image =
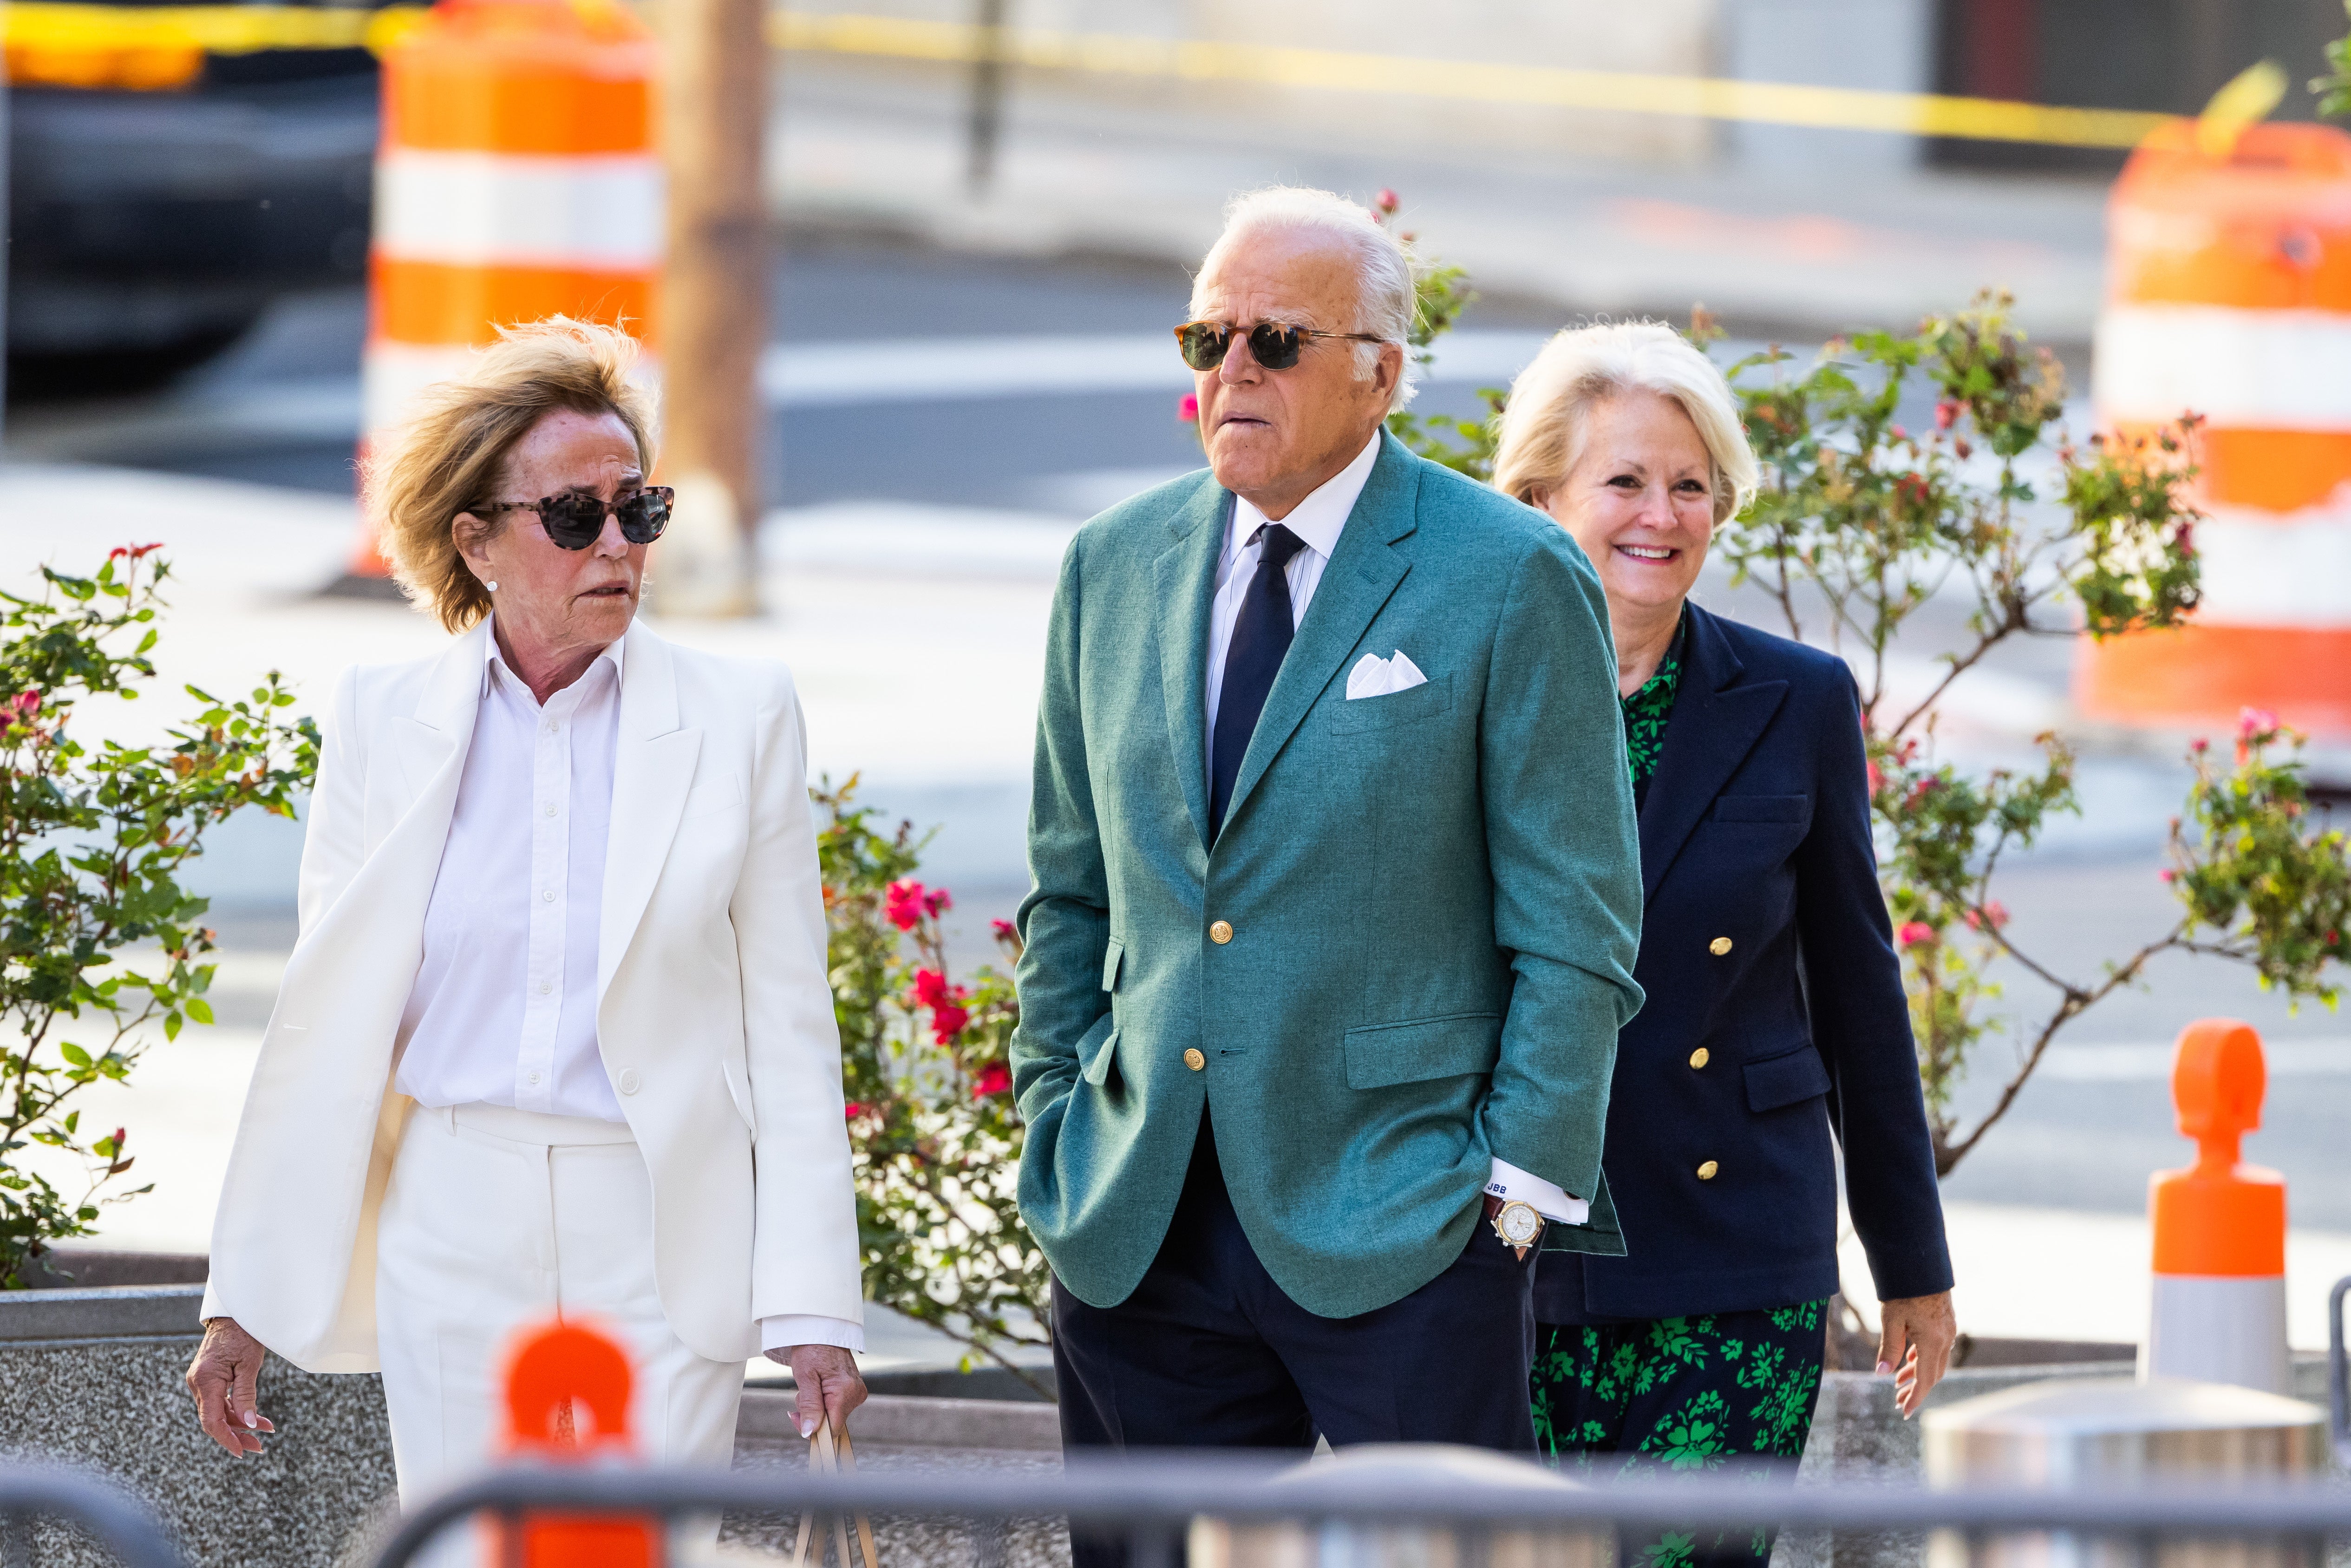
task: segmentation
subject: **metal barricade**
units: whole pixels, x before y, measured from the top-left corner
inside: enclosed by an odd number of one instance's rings
[[[509,1519],[539,1508],[579,1513],[649,1513],[670,1519],[719,1511],[748,1514],[854,1514],[988,1521],[1066,1517],[1074,1527],[1124,1537],[1132,1568],[1172,1568],[1194,1523],[1449,1527],[1463,1542],[1454,1560],[1469,1565],[1498,1561],[1489,1545],[1510,1531],[1564,1537],[1608,1528],[1626,1538],[1667,1528],[1715,1530],[1955,1531],[1969,1546],[2030,1531],[2129,1542],[2136,1562],[2157,1563],[2163,1543],[2188,1539],[2318,1544],[2351,1534],[2351,1489],[2309,1481],[2042,1490],[1763,1485],[1732,1471],[1579,1487],[1505,1482],[1431,1466],[1409,1474],[1386,1466],[1348,1475],[1335,1467],[1307,1490],[1273,1483],[1294,1467],[1218,1456],[1188,1456],[1071,1462],[1060,1473],[1010,1474],[997,1470],[869,1471],[845,1475],[537,1468],[494,1471],[431,1500],[407,1517],[376,1559],[375,1568],[404,1568],[445,1528],[478,1511]]]
[[[186,1568],[185,1561],[153,1513],[129,1494],[96,1477],[62,1468],[18,1465],[0,1467],[0,1568],[33,1568],[30,1521],[43,1515],[75,1524],[107,1549],[126,1568]]]
[[[2351,1294],[2351,1276],[2336,1281],[2329,1297],[2329,1377],[2330,1431],[2334,1465],[2339,1469],[2351,1470],[2351,1357],[2346,1356],[2345,1317],[2346,1294]]]

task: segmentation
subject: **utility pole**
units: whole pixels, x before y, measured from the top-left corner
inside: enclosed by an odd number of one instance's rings
[[[1005,69],[1007,0],[977,0],[975,36],[977,47],[973,62],[969,99],[967,183],[969,195],[976,200],[986,197],[993,183],[1000,132]]]
[[[759,455],[765,423],[757,368],[767,338],[768,276],[768,221],[760,176],[769,82],[764,0],[666,0],[662,110],[669,212],[668,247],[656,331],[664,378],[662,474],[677,490],[676,510],[650,571],[653,606],[661,613],[713,617],[746,616],[757,612],[754,537],[762,505]]]

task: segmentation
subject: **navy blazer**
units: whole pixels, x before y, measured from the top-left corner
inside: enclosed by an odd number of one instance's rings
[[[1534,1301],[1538,1320],[1650,1319],[1781,1306],[1828,1297],[1838,1289],[1835,1135],[1844,1151],[1849,1208],[1882,1299],[1937,1293],[1953,1282],[1907,1007],[1875,861],[1859,697],[1850,670],[1836,657],[1690,606],[1678,692],[1638,823],[1646,905],[1635,976],[1648,1000],[1619,1035],[1603,1161],[1628,1252],[1621,1259],[1545,1252]]]

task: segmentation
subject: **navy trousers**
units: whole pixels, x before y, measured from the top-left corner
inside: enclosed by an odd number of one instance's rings
[[[1532,1455],[1536,1445],[1527,1389],[1533,1352],[1532,1252],[1522,1263],[1481,1218],[1460,1257],[1435,1279],[1390,1305],[1350,1318],[1319,1318],[1290,1300],[1259,1261],[1230,1204],[1205,1118],[1177,1208],[1155,1260],[1133,1294],[1113,1308],[1091,1307],[1054,1282],[1055,1355],[1063,1438],[1067,1449],[1256,1448],[1311,1451],[1319,1434],[1336,1447],[1370,1442],[1447,1442]],[[1074,1568],[1118,1568],[1125,1554],[1116,1542],[1073,1538]]]

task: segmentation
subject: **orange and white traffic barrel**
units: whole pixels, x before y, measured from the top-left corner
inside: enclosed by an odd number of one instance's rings
[[[2304,731],[2351,733],[2351,134],[2303,123],[2252,126],[2222,157],[2199,151],[2193,123],[2159,131],[2132,156],[2109,197],[2109,286],[2095,343],[2095,393],[2101,422],[2128,432],[2200,413],[2199,507],[2209,517],[2194,530],[2204,598],[2187,626],[2084,643],[2075,683],[2082,709],[2098,718],[2154,725],[2229,722],[2247,705],[2269,709]]]
[[[2240,1163],[2241,1137],[2259,1127],[2266,1082],[2261,1039],[2251,1026],[2233,1019],[2204,1019],[2189,1025],[2179,1037],[2172,1082],[2179,1129],[2199,1145],[2197,1163],[2188,1169],[2158,1173],[2150,1183],[2153,1287],[2150,1323],[2140,1354],[2139,1375],[2238,1385],[2282,1395],[2291,1392],[2285,1294],[2286,1188],[2278,1172]]]
[[[559,313],[622,326],[649,340],[666,231],[664,174],[655,143],[658,49],[651,32],[613,0],[439,0],[420,26],[383,57],[381,142],[376,172],[369,326],[363,367],[363,439],[397,423],[418,389],[462,372],[470,351],[493,340],[497,328]],[[383,573],[369,538],[354,570]]]

